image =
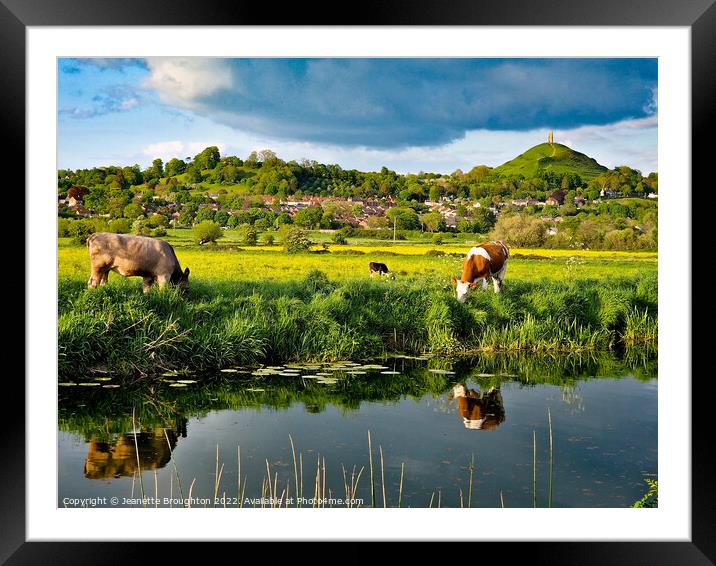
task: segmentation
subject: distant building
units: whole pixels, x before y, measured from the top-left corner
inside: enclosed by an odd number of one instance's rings
[[[83,201],[84,200],[73,197],[69,197],[67,200],[67,205],[71,208],[81,208],[83,205]]]

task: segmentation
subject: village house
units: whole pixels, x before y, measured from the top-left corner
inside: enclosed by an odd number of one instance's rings
[[[600,197],[603,198],[616,198],[617,194],[615,190],[611,189],[601,189],[600,193]]]
[[[67,199],[66,200],[67,205],[71,208],[78,209],[82,207],[83,205],[83,200],[71,196]]]

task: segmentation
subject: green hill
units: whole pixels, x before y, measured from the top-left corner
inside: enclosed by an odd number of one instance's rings
[[[531,148],[524,153],[509,161],[495,168],[493,172],[505,176],[522,174],[525,178],[535,177],[539,171],[550,170],[556,173],[575,173],[585,180],[593,178],[606,171],[607,167],[602,166],[595,160],[564,145],[556,143],[552,144],[542,143]]]

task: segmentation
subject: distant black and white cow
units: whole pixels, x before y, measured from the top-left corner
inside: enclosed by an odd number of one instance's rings
[[[451,282],[455,287],[458,301],[465,302],[468,290],[476,288],[478,281],[482,280],[483,291],[487,288],[490,279],[494,280],[494,293],[499,293],[502,289],[504,279],[509,258],[509,250],[501,240],[478,245],[470,249],[464,261],[462,275],[459,282],[453,275]]]
[[[385,263],[370,262],[369,264],[370,274],[371,278],[376,272],[380,276],[384,275],[388,276],[389,272],[388,268]]]

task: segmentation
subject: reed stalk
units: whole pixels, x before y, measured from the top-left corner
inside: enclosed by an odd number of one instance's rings
[[[289,438],[291,446],[293,461],[295,482],[296,492],[297,495],[296,500],[296,507],[300,506],[299,505],[299,496],[298,471],[296,457],[295,448],[293,440],[291,435],[289,433]]]
[[[533,429],[533,506],[535,509],[537,505],[536,502],[536,433]]]
[[[475,470],[474,463],[474,455],[473,453],[469,468],[470,474],[469,480],[468,495],[468,508],[471,508],[472,492],[473,480],[474,468]]]
[[[387,504],[385,484],[384,471],[384,463],[382,449],[382,445],[379,445],[380,458],[381,472],[382,494],[383,500],[383,507],[387,509]]]
[[[548,417],[549,435],[550,457],[550,465],[549,488],[549,492],[548,507],[551,508],[552,503],[553,481],[553,441],[552,428],[551,413],[548,407]]]
[[[184,503],[184,498],[181,483],[173,453],[172,447],[167,434],[166,429],[163,429],[166,440],[169,448],[170,454],[170,459],[172,463],[175,476],[176,476],[179,491],[182,502]]]
[[[132,418],[133,435],[135,447],[135,451],[137,463],[137,469],[140,482],[140,486],[142,498],[143,507],[146,507],[145,493],[141,471],[141,467],[140,463],[137,436],[137,431],[135,423],[135,408],[133,405]]]
[[[369,430],[368,435],[369,459],[370,471],[371,495],[371,504],[374,509],[375,507],[375,491],[373,469],[372,452],[371,435]]]
[[[193,478],[191,483],[190,485],[188,497],[187,506],[189,508],[191,508],[192,495],[193,489],[196,479],[197,478]]]

